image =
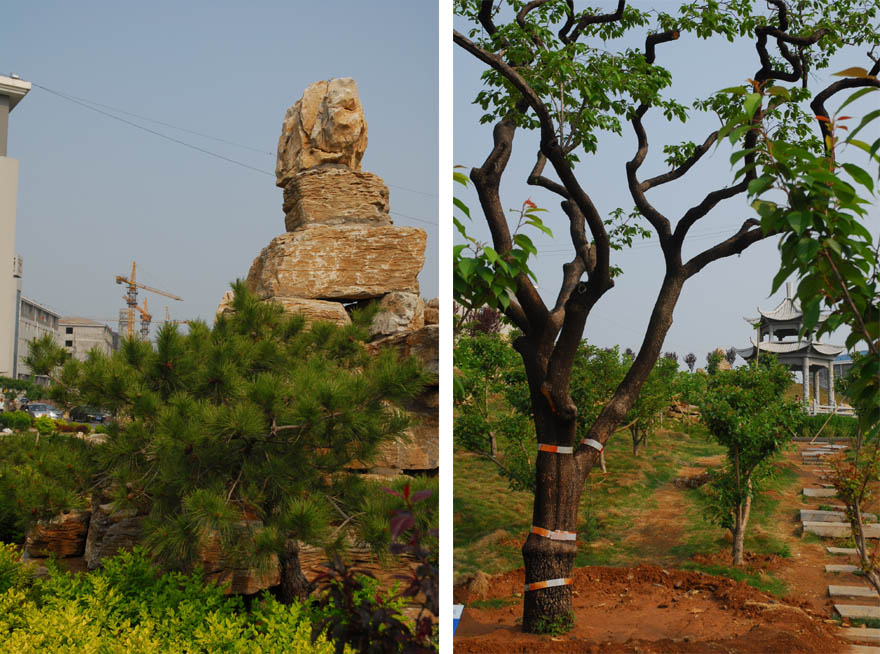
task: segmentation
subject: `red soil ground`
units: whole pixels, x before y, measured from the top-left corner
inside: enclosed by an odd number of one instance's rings
[[[788,583],[788,595],[784,600],[724,577],[667,568],[664,553],[681,535],[672,527],[683,509],[682,491],[671,486],[658,491],[662,496],[655,509],[640,516],[627,540],[637,541],[646,562],[660,564],[618,568],[594,567],[575,569],[573,583],[575,628],[561,636],[538,636],[521,633],[523,569],[489,577],[478,596],[464,583],[454,589],[454,600],[466,606],[453,643],[456,654],[474,653],[565,652],[615,654],[754,654],[829,654],[846,651],[851,645],[840,638],[838,626],[831,620],[834,605],[827,593],[828,583],[865,584],[854,575],[827,575],[822,567],[827,563],[850,563],[848,557],[830,557],[824,549],[828,543],[803,540],[797,511],[801,508],[817,508],[821,502],[835,504],[836,500],[807,500],[800,495],[800,488],[822,483],[815,469],[801,465],[800,451],[810,445],[800,444],[784,457],[798,475],[797,483],[779,499],[774,534],[790,545],[791,558],[747,553],[745,565],[751,571],[766,571]],[[693,560],[705,564],[729,564],[729,553],[696,554]],[[473,601],[500,600],[501,608],[474,608]],[[696,471],[682,468],[681,476]]]

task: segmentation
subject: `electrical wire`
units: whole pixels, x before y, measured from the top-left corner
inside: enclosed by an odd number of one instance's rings
[[[182,127],[163,121],[154,119],[98,102],[60,92],[32,81],[33,86],[91,110],[129,125],[187,147],[209,155],[264,174],[274,176],[274,174],[185,142],[112,114],[97,108],[99,107],[134,117],[143,120],[219,142],[274,157],[275,153]],[[430,193],[394,184],[386,184],[387,186],[428,197],[437,197],[436,193]],[[436,224],[426,220],[409,217],[430,224]]]

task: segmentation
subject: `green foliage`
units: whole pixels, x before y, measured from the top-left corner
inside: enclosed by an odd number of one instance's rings
[[[63,364],[69,357],[68,353],[57,343],[52,335],[47,333],[30,341],[28,345],[28,353],[24,358],[24,362],[31,371],[31,375],[42,376],[51,376],[55,369]]]
[[[572,629],[575,621],[575,617],[573,611],[566,614],[552,619],[542,617],[538,619],[535,628],[535,633],[541,634],[545,634],[553,636],[560,636],[566,633]]]
[[[312,643],[310,638],[311,626],[307,610],[299,605],[283,606],[266,594],[257,600],[246,611],[240,598],[224,597],[222,588],[205,582],[200,574],[189,576],[172,573],[159,573],[141,552],[123,553],[107,561],[103,569],[84,576],[63,572],[52,566],[46,578],[33,581],[20,565],[10,561],[12,550],[4,547],[0,552],[0,649],[24,654],[81,652],[184,654],[224,652],[302,653],[314,652],[328,654],[339,651],[323,637]]]
[[[717,349],[707,354],[707,371],[709,375],[715,374],[718,370],[720,363],[725,358],[723,352]]]
[[[537,250],[529,237],[521,231],[526,225],[552,236],[552,232],[542,221],[538,213],[547,211],[538,207],[527,199],[519,210],[510,210],[519,217],[512,233],[512,246],[507,252],[497,252],[489,245],[479,242],[468,234],[465,224],[454,214],[453,219],[455,227],[466,243],[453,247],[453,295],[455,300],[467,308],[478,309],[485,305],[495,309],[506,309],[510,303],[510,296],[517,292],[517,279],[521,274],[536,279],[527,263],[530,256],[536,254]],[[459,198],[453,198],[454,206],[470,221],[470,209]],[[454,180],[467,187],[467,179],[462,173],[454,172]],[[464,256],[469,249],[473,256]]]
[[[712,438],[728,449],[724,467],[713,473],[707,511],[710,518],[725,528],[746,528],[737,517],[742,508],[760,491],[761,484],[773,473],[768,465],[790,440],[794,430],[798,428],[802,413],[798,405],[782,398],[782,393],[790,382],[790,372],[769,355],[758,365],[720,372],[709,377],[706,394],[700,407],[703,421],[708,428]]]
[[[33,427],[36,428],[40,435],[49,435],[56,432],[56,427],[54,419],[46,415],[33,419]]]
[[[820,437],[824,438],[840,438],[855,439],[858,428],[858,420],[854,417],[839,415],[828,415],[819,414],[811,416],[804,416],[799,436],[812,438],[821,431]]]
[[[648,437],[659,425],[664,412],[668,407],[675,391],[674,381],[678,375],[678,366],[676,361],[670,358],[663,357],[658,360],[642,387],[638,397],[624,419],[629,425],[629,429],[632,436],[634,452],[637,452],[640,445],[646,443]]]
[[[406,507],[402,495],[405,486],[409,486],[412,493],[428,493],[435,499],[439,494],[439,480],[435,477],[413,477],[403,476],[390,484],[390,488],[394,493],[388,492],[389,484],[377,482],[367,482],[362,507],[363,514],[358,518],[357,531],[362,542],[370,547],[377,556],[382,557],[387,555],[392,540],[389,528],[389,517]],[[440,548],[435,535],[439,526],[437,511],[423,511],[416,514],[416,525],[420,532],[428,536],[427,546],[435,552]]]
[[[96,468],[94,449],[78,438],[60,434],[41,438],[32,434],[14,434],[0,437],[0,541],[21,543],[27,529],[38,520],[51,518],[66,510],[86,507],[86,495]]]
[[[279,305],[260,301],[237,282],[230,312],[218,317],[212,330],[200,322],[191,323],[188,335],[182,335],[174,324],[160,328],[155,346],[130,339],[111,358],[93,350],[85,362],[74,390],[87,405],[108,409],[118,418],[108,426],[107,442],[97,450],[106,481],[102,490],[119,507],[147,511],[145,543],[152,555],[168,569],[192,569],[202,537],[216,532],[222,550],[234,560],[260,568],[268,565],[272,554],[283,555],[287,538],[328,546],[345,534],[331,529],[331,519],[351,523],[363,495],[363,485],[339,472],[353,460],[369,461],[383,442],[402,433],[410,421],[396,406],[420,393],[430,379],[417,360],[388,351],[372,357],[363,345],[367,332],[361,327],[315,322],[306,330],[303,316],[286,316]],[[263,528],[252,534],[254,519],[262,520]]]
[[[793,274],[798,281],[797,295],[804,312],[803,333],[815,332],[820,336],[844,327],[849,331],[845,345],[851,350],[860,342],[866,343],[872,356],[855,359],[846,388],[846,396],[857,410],[864,432],[876,432],[880,423],[880,297],[877,292],[880,275],[878,247],[865,225],[875,188],[872,174],[854,163],[840,161],[838,151],[847,146],[863,151],[880,176],[880,137],[872,145],[855,137],[880,116],[880,111],[869,112],[845,138],[841,135],[849,129],[844,123],[852,117],[839,115],[851,102],[878,89],[868,87],[856,92],[843,102],[833,117],[819,116],[824,132],[824,142],[819,148],[806,148],[784,141],[765,124],[766,118],[758,126],[761,137],[755,150],[761,173],[748,187],[764,233],[780,233],[780,268],[772,283],[773,293]],[[851,68],[837,74],[844,77],[867,77],[863,69]],[[768,193],[785,194],[782,204],[762,198]],[[740,158],[744,152],[735,152],[731,159]],[[830,312],[821,316],[823,308]]]
[[[0,426],[16,431],[25,431],[30,427],[32,421],[30,416],[26,411],[17,411],[11,412],[5,411],[0,414]]]

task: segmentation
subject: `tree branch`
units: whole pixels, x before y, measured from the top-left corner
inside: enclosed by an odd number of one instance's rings
[[[748,218],[734,235],[704,251],[689,260],[683,267],[686,278],[690,278],[711,262],[740,253],[754,243],[777,233],[771,232],[765,235],[760,226],[760,221],[753,218]]]

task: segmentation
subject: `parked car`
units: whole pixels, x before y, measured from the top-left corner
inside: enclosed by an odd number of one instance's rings
[[[106,419],[110,417],[110,414],[104,410],[88,406],[79,406],[72,409],[69,414],[70,420],[79,422],[98,423],[103,423]]]
[[[62,415],[62,412],[51,404],[41,403],[29,403],[26,410],[29,415],[33,418],[38,418],[43,416],[47,416],[56,420],[61,419]]]

